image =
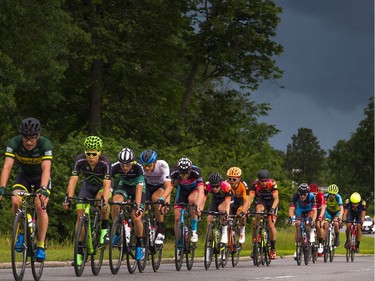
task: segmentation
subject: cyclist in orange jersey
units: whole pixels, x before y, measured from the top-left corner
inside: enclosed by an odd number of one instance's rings
[[[240,226],[240,235],[239,242],[244,244],[245,240],[245,229],[246,219],[245,215],[248,210],[250,206],[249,194],[249,190],[247,184],[241,178],[242,172],[239,167],[230,167],[227,172],[227,182],[231,185],[233,197],[233,203],[231,207],[231,214],[235,214],[240,216],[239,224]]]

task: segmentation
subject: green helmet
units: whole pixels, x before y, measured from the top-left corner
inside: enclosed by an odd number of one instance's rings
[[[339,191],[339,189],[337,185],[333,184],[332,184],[328,186],[327,192],[333,194],[337,194]]]
[[[85,139],[84,143],[85,149],[88,150],[101,150],[102,148],[103,142],[101,138],[97,136],[89,136]]]

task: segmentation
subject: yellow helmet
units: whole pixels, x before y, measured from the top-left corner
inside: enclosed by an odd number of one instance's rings
[[[228,169],[227,174],[228,177],[241,177],[242,172],[240,168],[238,167],[232,167]]]
[[[355,192],[350,196],[350,201],[353,203],[359,203],[361,201],[361,197],[359,193]]]

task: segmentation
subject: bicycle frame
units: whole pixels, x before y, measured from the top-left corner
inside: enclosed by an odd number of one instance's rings
[[[260,264],[269,266],[271,262],[270,255],[270,240],[268,227],[267,222],[268,224],[268,216],[273,216],[274,214],[263,212],[251,212],[246,215],[255,216],[259,216],[259,221],[255,227],[255,239],[253,242],[253,261],[254,265],[259,267]]]
[[[237,266],[242,248],[242,244],[239,241],[238,233],[239,233],[237,226],[238,226],[238,219],[237,215],[229,215],[228,222],[228,241],[227,248],[228,248],[226,252],[227,254],[231,253],[232,261],[232,265],[233,267]]]
[[[354,261],[357,247],[356,245],[357,227],[357,222],[355,221],[346,221],[346,223],[350,223],[349,236],[349,242],[350,244],[348,248],[347,246],[346,253],[346,258],[347,262],[349,262],[349,258],[352,262]]]
[[[328,226],[326,234],[326,238],[324,246],[324,262],[327,262],[329,256],[330,263],[331,261],[332,263],[334,256],[335,248],[334,244],[335,238],[334,224],[334,220],[330,220],[332,221],[326,221],[328,222]]]
[[[296,219],[300,222],[300,224],[299,228],[296,228],[296,249],[297,261],[297,265],[301,264],[302,257],[302,253],[304,255],[304,259],[305,265],[308,265],[310,258],[310,241],[309,243],[310,236],[308,232],[307,231],[306,224],[310,224],[311,220],[310,218],[298,218],[300,219]]]

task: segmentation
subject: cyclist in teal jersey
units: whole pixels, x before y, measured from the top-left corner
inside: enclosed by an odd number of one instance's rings
[[[41,129],[41,123],[36,119],[31,117],[25,119],[21,122],[19,130],[20,134],[10,139],[7,145],[3,168],[1,173],[0,186],[0,201],[4,192],[13,166],[15,162],[19,165],[19,171],[12,188],[13,194],[20,191],[35,192],[39,194],[34,201],[38,218],[37,224],[38,230],[38,242],[36,256],[37,261],[42,261],[46,259],[45,248],[45,240],[48,227],[48,216],[46,208],[51,190],[51,181],[52,149],[52,145],[49,139],[40,135]],[[12,211],[15,216],[21,201],[18,196],[12,196]],[[24,239],[23,234],[19,233],[16,245],[16,251],[19,247],[21,252]],[[43,202],[44,208],[41,207]]]
[[[339,224],[341,223],[344,211],[342,197],[338,194],[339,190],[338,186],[334,184],[332,184],[328,186],[327,191],[324,196],[325,196],[326,205],[325,220],[325,224],[324,228],[327,232],[328,228],[328,222],[332,221],[333,219],[334,223],[335,239],[334,243],[337,248],[340,244],[339,235]]]

